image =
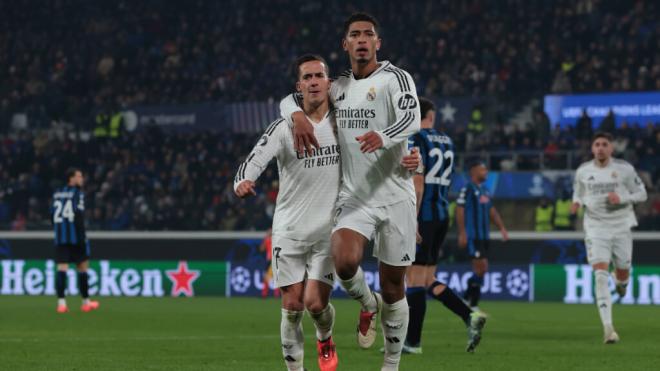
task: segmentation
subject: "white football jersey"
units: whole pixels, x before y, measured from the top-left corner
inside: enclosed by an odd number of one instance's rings
[[[644,185],[630,164],[622,160],[611,158],[608,164],[604,167],[597,166],[595,160],[583,163],[578,169],[575,176],[574,185],[573,202],[577,202],[585,207],[584,228],[587,234],[603,231],[613,231],[628,230],[638,224],[634,212],[633,204],[645,201],[647,197]],[[620,197],[621,203],[617,205],[613,205],[608,202],[608,195],[612,191]]]
[[[316,136],[321,147],[303,157],[295,151],[291,129],[283,119],[278,119],[269,126],[247,158],[239,167],[234,182],[234,190],[244,180],[256,181],[273,157],[277,159],[279,178],[279,189],[273,221],[273,234],[296,240],[311,242],[329,238],[331,233],[334,207],[339,188],[340,174],[340,153],[336,138],[333,114],[328,114],[321,122],[314,124]]]
[[[407,199],[415,201],[415,192],[410,172],[401,166],[401,159],[408,153],[407,138],[420,130],[420,110],[415,85],[409,74],[386,61],[381,61],[378,69],[367,77],[356,80],[351,70],[344,72],[331,84],[331,97],[336,108],[336,116],[338,132],[338,141],[341,148],[341,162],[342,175],[340,193],[340,198],[352,198],[370,207],[387,206]],[[377,132],[383,140],[384,147],[372,153],[362,153],[356,138],[372,130]],[[283,100],[280,107],[282,116],[289,119],[294,112],[300,111],[296,97],[292,95]]]

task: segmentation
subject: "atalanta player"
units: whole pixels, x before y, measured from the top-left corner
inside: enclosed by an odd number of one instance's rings
[[[82,300],[81,311],[88,312],[99,308],[99,303],[89,299],[89,277],[88,273],[90,254],[90,245],[85,233],[84,210],[84,194],[82,190],[84,179],[81,170],[73,168],[66,171],[67,184],[55,192],[52,197],[51,216],[54,229],[54,241],[56,256],[57,270],[55,282],[58,299],[57,312],[62,313],[69,312],[65,297],[65,293],[67,285],[67,273],[70,263],[75,263],[77,270],[77,277],[78,287]]]

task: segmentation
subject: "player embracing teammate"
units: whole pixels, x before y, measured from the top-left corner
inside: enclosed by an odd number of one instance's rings
[[[312,129],[320,147],[307,151],[295,152],[292,132],[286,120],[278,119],[269,126],[243,164],[239,167],[234,183],[235,192],[240,198],[256,194],[255,182],[272,158],[277,158],[280,178],[280,186],[272,228],[273,260],[276,286],[282,290],[281,342],[284,360],[289,370],[303,370],[303,339],[302,324],[303,310],[307,309],[316,327],[319,368],[323,371],[336,369],[338,360],[331,334],[335,316],[333,307],[329,302],[335,271],[330,248],[330,240],[335,202],[340,188],[340,150],[336,137],[335,115],[328,98],[328,92],[331,86],[326,63],[321,56],[305,55],[297,60],[297,89],[303,98],[303,115],[313,122]],[[415,169],[419,162],[418,156],[408,156],[402,160],[407,169]],[[408,172],[398,164],[397,171]]]
[[[350,16],[344,24],[343,47],[350,59],[351,69],[346,71],[332,84],[331,97],[335,103],[338,132],[338,142],[341,148],[341,186],[336,205],[331,239],[332,253],[339,281],[350,297],[358,301],[362,306],[357,327],[357,336],[360,347],[368,348],[375,342],[377,318],[379,314],[385,341],[385,352],[381,370],[398,370],[403,344],[407,333],[409,310],[405,294],[404,273],[415,257],[416,214],[415,191],[410,172],[403,170],[399,164],[408,152],[407,138],[420,130],[420,111],[415,85],[409,74],[386,61],[377,61],[377,52],[380,48],[379,25],[375,18],[365,13],[357,13]],[[292,97],[282,101],[282,117],[293,117],[297,149],[313,152],[312,144],[318,148],[313,128]],[[380,294],[371,292],[365,281],[364,274],[360,266],[365,248],[370,240],[374,240],[374,255],[379,259]]]

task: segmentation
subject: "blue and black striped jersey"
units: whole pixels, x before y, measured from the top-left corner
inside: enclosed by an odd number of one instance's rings
[[[492,200],[488,190],[485,186],[483,186],[470,182],[466,186],[461,189],[457,202],[457,206],[464,208],[465,227],[468,240],[488,240],[490,237],[490,210],[492,206]]]
[[[54,192],[51,210],[51,215],[54,229],[55,239],[54,241],[55,245],[77,245],[86,243],[86,235],[84,223],[84,195],[80,189],[75,187],[66,186]]]
[[[449,218],[448,208],[449,204],[448,197],[452,174],[454,169],[454,148],[452,140],[445,133],[440,133],[434,129],[421,129],[418,133],[409,138],[409,148],[418,147],[424,168],[424,191],[418,219],[420,221],[443,221]]]

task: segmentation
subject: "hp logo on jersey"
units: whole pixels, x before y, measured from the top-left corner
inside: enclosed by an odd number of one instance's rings
[[[398,108],[402,110],[406,110],[413,109],[417,107],[417,101],[415,97],[411,94],[407,93],[402,96],[401,97],[398,102]]]

